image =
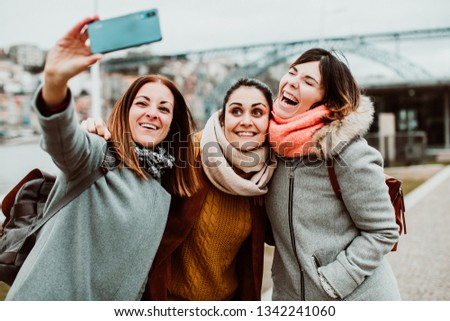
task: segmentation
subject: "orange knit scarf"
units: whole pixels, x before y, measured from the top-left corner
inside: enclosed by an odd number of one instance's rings
[[[272,149],[278,154],[282,156],[291,158],[306,155],[308,155],[313,147],[312,138],[313,135],[317,130],[325,125],[322,119],[324,116],[328,116],[331,112],[323,105],[312,109],[288,119],[279,118],[272,110],[273,118],[270,122],[269,131],[269,138]]]

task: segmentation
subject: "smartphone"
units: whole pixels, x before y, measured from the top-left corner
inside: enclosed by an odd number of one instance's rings
[[[90,42],[91,53],[106,53],[132,47],[155,42],[162,40],[160,28],[158,9],[150,9],[126,15],[103,20],[94,21],[88,25],[88,31]]]

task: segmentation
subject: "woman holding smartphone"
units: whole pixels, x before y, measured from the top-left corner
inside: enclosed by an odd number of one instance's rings
[[[8,293],[6,300],[137,300],[141,299],[152,263],[159,245],[167,219],[171,197],[169,193],[182,196],[191,196],[197,191],[199,179],[194,168],[182,166],[182,161],[194,162],[194,147],[190,138],[192,120],[185,100],[173,82],[163,76],[150,75],[137,78],[115,104],[109,119],[112,138],[109,144],[96,135],[88,134],[79,127],[74,113],[74,101],[67,82],[103,57],[99,54],[92,55],[86,43],[88,37],[85,26],[98,18],[87,18],[80,22],[55,45],[48,55],[44,71],[44,85],[38,89],[33,103],[43,132],[42,146],[50,155],[61,171],[49,197],[44,214],[51,209],[53,204],[101,167],[107,167],[107,173],[68,204],[49,220],[40,232],[35,245],[24,263]],[[171,150],[163,149],[170,144]]]

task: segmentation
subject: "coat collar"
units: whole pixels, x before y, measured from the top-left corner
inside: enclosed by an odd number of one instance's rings
[[[340,120],[336,120],[319,129],[312,137],[312,141],[316,147],[313,152],[319,159],[330,159],[337,155],[356,138],[364,136],[368,131],[374,119],[374,107],[372,102],[369,97],[362,95],[360,100],[360,104],[356,110]]]

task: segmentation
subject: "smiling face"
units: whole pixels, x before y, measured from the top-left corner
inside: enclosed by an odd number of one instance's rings
[[[314,61],[293,66],[289,69],[288,73],[283,76],[280,82],[278,95],[274,103],[274,111],[277,116],[286,119],[293,117],[310,109],[313,104],[322,100],[324,93],[322,86],[322,79],[319,67],[319,61]]]
[[[173,118],[174,104],[174,96],[168,87],[161,83],[157,82],[150,82],[142,86],[137,93],[129,110],[129,124],[133,140],[137,143],[149,148],[153,148],[163,141],[169,132],[171,123]]]
[[[254,87],[248,87],[244,86],[238,88],[230,95],[226,105],[224,121],[224,130],[226,139],[236,148],[242,150],[250,150],[258,147],[265,142],[269,122],[270,106],[263,93],[258,89]]]

